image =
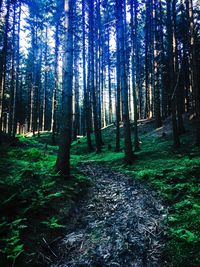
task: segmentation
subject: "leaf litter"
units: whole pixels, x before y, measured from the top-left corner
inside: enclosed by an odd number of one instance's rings
[[[111,170],[103,166],[88,162],[81,165],[80,169],[91,179],[92,185],[88,193],[72,214],[71,218],[66,222],[67,232],[63,239],[57,244],[57,248],[59,256],[55,263],[50,265],[52,267],[117,267],[156,267],[164,266],[163,251],[165,240],[165,230],[162,224],[163,217],[165,216],[162,202],[156,193],[139,182],[128,176]]]

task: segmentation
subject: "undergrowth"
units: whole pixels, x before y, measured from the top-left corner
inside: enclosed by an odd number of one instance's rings
[[[108,166],[118,171],[123,172],[136,179],[143,181],[149,185],[155,190],[159,192],[161,196],[166,203],[167,209],[167,216],[164,222],[167,226],[168,232],[168,239],[166,247],[166,255],[168,262],[168,266],[185,266],[183,267],[193,266],[200,267],[200,188],[199,184],[200,168],[200,149],[193,144],[193,133],[188,131],[181,138],[181,148],[175,151],[172,146],[172,139],[171,134],[163,135],[161,130],[157,135],[153,128],[147,133],[140,128],[140,151],[135,153],[136,157],[132,165],[125,165],[123,160],[124,156],[123,149],[119,152],[114,152],[115,144],[115,135],[114,126],[103,130],[103,140],[105,144],[101,154],[91,153],[84,153],[87,149],[85,139],[81,139],[73,144],[73,151],[76,156],[76,161],[79,156],[79,160],[90,161],[95,161]],[[121,139],[121,146],[123,147],[123,139]]]
[[[78,197],[80,193],[86,189],[87,179],[74,167],[72,172],[73,176],[69,181],[65,180],[54,171],[54,167],[56,156],[47,154],[44,150],[37,148],[28,148],[27,146],[17,147],[6,146],[0,146],[1,151],[0,172],[1,176],[0,183],[0,188],[1,192],[0,199],[1,204],[0,209],[1,216],[0,223],[0,260],[1,266],[31,266],[45,261],[45,256],[49,253],[47,244],[63,232],[64,227],[62,223],[63,219],[70,215],[69,213],[72,206]]]
[[[141,150],[135,153],[135,159],[132,165],[125,165],[123,159],[124,155],[123,148],[123,138],[121,138],[121,152],[115,152],[115,128],[111,126],[102,131],[104,144],[101,154],[88,151],[85,136],[73,142],[71,152],[71,162],[73,170],[77,170],[76,166],[81,162],[94,161],[124,173],[149,185],[161,195],[167,206],[167,215],[164,221],[168,230],[168,240],[166,246],[166,255],[168,262],[167,266],[200,267],[200,189],[199,185],[200,165],[200,150],[193,145],[193,133],[188,131],[181,138],[181,147],[178,151],[172,148],[172,137],[168,133],[163,135],[162,130],[154,130],[152,125],[145,127],[140,127],[140,146]],[[57,148],[51,141],[51,135],[46,133],[38,139],[37,137],[25,138],[20,137],[21,142],[35,147],[32,148],[8,148],[4,149],[3,157],[0,163],[0,170],[3,178],[0,185],[4,194],[0,196],[2,204],[0,213],[4,214],[0,224],[1,235],[6,236],[1,244],[1,252],[13,260],[23,254],[31,255],[38,252],[29,248],[36,242],[40,242],[45,235],[51,231],[57,236],[59,231],[63,231],[62,215],[67,213],[70,206],[73,201],[73,196],[79,193],[80,188],[88,186],[80,172],[73,175],[77,178],[70,182],[62,181],[53,170]],[[33,225],[40,225],[40,232],[38,235],[38,229]],[[34,233],[39,237],[35,240]],[[66,207],[60,204],[64,202]],[[31,239],[27,241],[27,236]],[[44,228],[49,229],[45,232]],[[92,139],[94,144],[94,135]]]

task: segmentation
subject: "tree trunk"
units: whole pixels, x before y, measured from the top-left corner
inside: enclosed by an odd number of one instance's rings
[[[154,42],[153,46],[154,50],[154,89],[154,106],[155,124],[155,128],[157,128],[161,127],[162,123],[161,117],[160,106],[160,96],[159,81],[158,62],[158,40],[157,21],[157,13],[158,5],[157,0],[153,0],[153,24],[154,38]]]
[[[14,112],[14,119],[13,117],[14,124],[13,131],[13,135],[14,137],[17,131],[17,124],[19,121],[19,125],[21,125],[20,117],[19,106],[21,105],[20,100],[21,91],[20,84],[19,79],[20,81],[20,37],[21,19],[21,13],[22,11],[21,6],[21,2],[20,0],[19,7],[18,21],[17,32],[16,50],[16,98],[14,108],[13,106]]]
[[[195,44],[196,38],[194,30],[194,26],[193,9],[193,1],[191,0],[189,0],[188,6],[190,29],[189,28],[190,48],[190,64],[191,80],[192,88],[194,103],[195,118],[196,132],[196,145],[199,146],[200,146],[200,93],[198,81],[198,76],[199,74],[197,64],[197,57]]]
[[[48,61],[47,57],[48,49],[48,28],[46,25],[45,32],[45,40],[44,57],[44,61],[45,69],[44,80],[43,91],[42,108],[42,123],[41,121],[42,127],[42,131],[44,131],[46,126],[46,116],[47,100],[47,94],[48,78]],[[56,58],[56,55],[55,56]]]
[[[167,2],[167,21],[168,47],[169,67],[168,69],[169,73],[170,88],[171,94],[171,103],[172,119],[173,139],[174,143],[174,147],[176,148],[180,147],[180,143],[178,131],[176,114],[177,110],[176,103],[177,103],[176,96],[176,88],[175,69],[174,61],[175,59],[175,42],[174,29],[174,25],[172,13],[172,4],[171,0]]]
[[[11,66],[11,79],[10,92],[9,111],[9,116],[8,133],[11,137],[13,134],[14,120],[15,112],[16,94],[16,81],[15,76],[16,78],[15,66],[16,48],[15,44],[15,40],[16,32],[15,34],[16,16],[16,1],[13,6],[13,13],[12,38],[12,47]]]
[[[139,149],[138,129],[138,122],[137,124],[138,116],[138,103],[136,90],[135,77],[135,62],[137,61],[138,55],[138,47],[137,43],[138,33],[138,8],[137,10],[138,2],[136,1],[134,1],[134,6],[133,4],[133,0],[131,0],[131,30],[132,48],[131,65],[132,75],[132,89],[133,93],[134,111],[134,145],[135,151],[138,151]],[[136,71],[136,81],[139,82],[138,71]],[[134,10],[134,16],[133,13],[133,8]],[[134,32],[134,27],[135,29],[135,35]]]
[[[116,2],[117,16],[117,42],[119,42],[120,60],[120,76],[121,80],[122,100],[122,114],[124,130],[124,134],[125,154],[125,162],[129,164],[132,163],[133,159],[133,155],[131,137],[131,130],[129,118],[128,101],[128,93],[127,78],[126,71],[125,58],[126,60],[124,45],[125,38],[123,14],[123,0],[117,0]]]
[[[90,62],[89,60],[90,67],[89,78],[91,94],[92,98],[93,110],[93,114],[94,130],[96,146],[96,152],[99,153],[101,152],[101,142],[100,135],[99,130],[100,132],[98,121],[97,106],[96,93],[94,79],[94,3],[91,1],[89,1],[89,46]]]
[[[63,108],[62,121],[60,129],[60,139],[59,150],[56,165],[56,170],[65,176],[69,177],[70,173],[70,149],[71,143],[72,121],[72,95],[73,73],[73,16],[73,10],[74,0],[65,0],[65,47],[64,51],[65,51],[63,63]]]
[[[7,2],[6,8],[7,12],[5,18],[5,24],[4,39],[3,46],[0,59],[1,59],[0,64],[0,133],[3,129],[3,120],[4,114],[5,88],[6,75],[7,63],[7,58],[8,40],[8,33],[9,25],[10,9],[11,1],[9,0]]]
[[[54,87],[52,103],[53,106],[52,111],[52,142],[55,143],[55,137],[57,129],[57,119],[58,99],[58,82],[59,84],[58,78],[59,80],[58,71],[58,64],[59,56],[58,58],[59,46],[59,23],[58,21],[56,25],[55,42],[55,57],[54,74]]]
[[[120,57],[119,44],[117,41],[117,61],[116,68],[117,84],[116,101],[116,149],[115,147],[116,152],[119,152],[120,150],[120,119],[121,115],[120,108],[121,105],[120,104],[121,86],[120,71]],[[118,35],[117,38],[119,38]]]
[[[84,127],[86,131],[87,140],[88,150],[91,151],[93,150],[92,141],[91,142],[91,138],[90,115],[90,108],[89,97],[88,86],[86,83],[86,49],[85,30],[85,0],[82,0],[82,22],[83,40],[83,78],[83,82],[84,100]],[[89,68],[89,63],[88,66]]]
[[[74,69],[75,75],[74,73],[75,78],[74,93],[74,99],[75,103],[74,104],[75,107],[74,112],[75,110],[73,125],[73,140],[76,140],[79,133],[80,127],[79,129],[80,122],[79,118],[80,118],[79,98],[79,51],[76,51],[75,54],[74,65]],[[75,44],[79,43],[77,42],[79,41],[75,39]],[[78,48],[79,50],[79,47]]]
[[[109,124],[111,124],[113,120],[112,119],[112,98],[111,83],[111,64],[110,60],[111,62],[110,55],[110,37],[109,28],[108,30],[108,38],[107,36],[108,40],[108,80],[109,96]]]

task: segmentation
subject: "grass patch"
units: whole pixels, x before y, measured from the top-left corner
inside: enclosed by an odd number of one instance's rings
[[[26,236],[34,236],[34,223],[31,218],[38,217],[36,224],[43,229],[39,235],[39,240],[46,235],[45,228],[56,233],[63,230],[62,217],[59,213],[66,214],[69,207],[74,200],[74,196],[80,192],[80,188],[84,188],[87,184],[84,177],[76,168],[79,162],[94,161],[129,175],[148,184],[160,193],[161,197],[165,200],[168,207],[168,215],[164,222],[168,227],[168,235],[169,237],[166,248],[166,255],[169,261],[169,266],[181,266],[185,267],[192,266],[200,266],[200,188],[199,184],[200,168],[200,150],[193,145],[193,137],[192,132],[188,132],[181,137],[182,147],[178,150],[172,149],[172,138],[170,134],[162,135],[162,131],[154,130],[152,124],[148,124],[139,128],[141,145],[141,150],[135,153],[136,157],[133,165],[125,165],[123,160],[124,156],[123,147],[124,141],[122,137],[121,142],[122,151],[115,153],[115,128],[112,126],[107,128],[102,131],[104,144],[102,153],[98,154],[88,151],[85,137],[78,139],[72,143],[71,154],[71,163],[75,178],[73,181],[62,181],[53,170],[56,158],[55,158],[57,147],[52,145],[51,140],[51,135],[47,133],[41,135],[39,139],[37,137],[25,138],[20,137],[21,142],[33,146],[31,149],[25,146],[24,148],[6,148],[3,152],[3,157],[0,164],[0,170],[3,178],[1,184],[4,188],[6,193],[1,200],[5,202],[2,206],[10,203],[14,212],[16,210],[13,203],[17,203],[17,214],[7,215],[1,220],[0,229],[7,233],[7,240],[3,240],[4,244],[7,243],[7,251],[2,251],[6,255],[11,255],[11,257],[21,257],[18,255],[28,253],[34,253],[27,244],[35,244],[34,240],[28,241],[23,238]],[[66,203],[66,200],[69,205],[59,206],[59,203]],[[48,207],[51,207],[51,213],[48,212]],[[92,140],[94,144],[94,137],[92,134]],[[37,216],[43,214],[40,218]],[[9,191],[5,188],[9,187]],[[7,168],[5,171],[5,164]]]
[[[125,165],[123,159],[124,155],[123,150],[117,153],[114,151],[115,143],[115,131],[114,126],[103,130],[103,140],[105,144],[101,154],[92,153],[88,153],[85,138],[73,143],[72,150],[76,158],[82,161],[95,161],[108,166],[116,170],[127,174],[148,184],[160,193],[161,197],[166,201],[167,206],[169,206],[167,218],[164,223],[168,226],[168,235],[169,237],[166,248],[166,254],[170,266],[200,266],[200,196],[200,186],[199,182],[200,170],[200,150],[193,145],[193,136],[192,132],[188,132],[181,137],[182,147],[178,150],[174,150],[172,146],[172,138],[169,134],[162,136],[162,132],[159,134],[155,134],[156,130],[152,129],[147,133],[141,130],[140,131],[141,150],[135,153],[137,157],[132,165]],[[123,149],[123,139],[121,139],[122,149]]]
[[[71,208],[88,186],[88,180],[74,167],[72,171],[73,178],[67,181],[62,178],[54,171],[54,167],[56,159],[56,155],[47,154],[46,150],[35,147],[37,141],[33,142],[34,147],[24,146],[19,147],[1,146],[1,152],[0,171],[1,175],[0,184],[1,193],[0,198],[1,205],[0,206],[1,217],[0,222],[0,234],[1,238],[0,249],[0,261],[3,266],[11,266],[15,261],[15,266],[30,266],[41,263],[41,254],[46,247],[43,240],[49,242],[62,233],[64,228],[62,222],[69,214]],[[45,255],[49,254],[45,250]],[[29,145],[31,144],[29,139]]]

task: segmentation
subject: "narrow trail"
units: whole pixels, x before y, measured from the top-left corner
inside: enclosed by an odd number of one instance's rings
[[[51,265],[51,267],[87,267],[98,267],[102,266],[123,267],[128,267],[135,266],[139,267],[148,266],[150,267],[163,266],[162,259],[162,249],[164,245],[163,230],[161,226],[161,222],[163,217],[163,207],[161,202],[154,192],[149,189],[145,188],[142,184],[123,174],[109,170],[109,169],[94,163],[89,163],[81,165],[81,170],[91,179],[92,183],[89,193],[82,201],[68,223],[70,226],[65,237],[58,243],[59,259],[56,263]]]

